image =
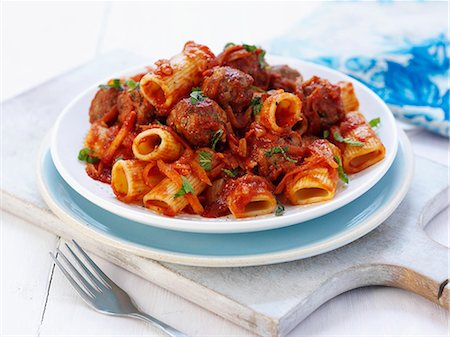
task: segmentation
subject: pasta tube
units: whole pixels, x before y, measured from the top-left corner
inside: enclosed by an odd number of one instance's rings
[[[385,148],[378,137],[375,132],[366,121],[364,116],[359,111],[353,111],[346,114],[343,120],[339,126],[332,127],[331,131],[334,139],[334,143],[341,149],[343,159],[342,164],[345,172],[350,174],[359,172],[372,165],[382,160],[385,156]]]
[[[140,132],[133,141],[132,150],[136,158],[145,161],[154,161],[160,159],[164,161],[173,161],[179,158],[183,149],[182,145],[178,141],[169,131],[162,128],[153,128]]]
[[[324,201],[332,199],[335,194],[338,178],[337,173],[337,169],[332,169],[325,167],[310,168],[305,174],[300,174],[293,178],[291,184],[287,184],[286,191],[286,195],[290,202],[295,205],[301,205]]]
[[[345,112],[355,111],[359,109],[359,102],[355,94],[353,85],[351,82],[347,82],[341,81],[342,82],[338,82],[339,88],[340,86],[341,97],[344,107]]]
[[[234,187],[228,196],[226,200],[229,209],[236,218],[239,218],[269,214],[273,212],[277,204],[276,200],[269,188],[269,185],[265,179],[258,176],[246,175],[237,179]]]
[[[147,163],[137,160],[119,160],[112,166],[111,179],[111,184],[113,191],[119,200],[129,203],[136,201],[141,201],[143,196],[150,191],[150,187],[145,184],[142,173]]]
[[[154,106],[158,109],[168,109],[174,105],[178,100],[186,95],[192,88],[200,83],[202,74],[205,70],[209,68],[215,57],[208,47],[194,43],[192,40],[186,43],[182,52],[176,55],[169,60],[161,60],[156,62],[157,68],[146,74],[140,81],[140,89],[145,98]]]
[[[256,120],[266,127],[277,133],[281,133],[292,127],[299,122],[306,123],[306,120],[301,112],[302,104],[300,100],[296,95],[279,90],[277,92],[267,98],[264,102],[260,111],[256,116]],[[300,128],[305,130],[307,128]]]
[[[145,207],[158,213],[170,216],[174,216],[180,213],[189,203],[189,201],[186,195],[176,196],[180,189],[179,185],[167,177],[156,186],[145,195],[143,199],[144,205]],[[206,185],[198,178],[192,174],[190,174],[184,178],[186,178],[193,190],[192,194],[196,196],[200,194],[205,189]]]

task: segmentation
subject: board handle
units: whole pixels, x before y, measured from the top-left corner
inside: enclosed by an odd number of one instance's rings
[[[412,291],[420,295],[449,310],[450,310],[450,249],[438,243],[432,239],[425,233],[424,228],[435,216],[444,210],[449,207],[450,187],[447,187],[427,203],[424,208],[419,219],[417,227],[413,227],[413,233],[409,236],[407,254],[401,265],[397,266],[400,269],[393,273],[395,277],[392,285]]]

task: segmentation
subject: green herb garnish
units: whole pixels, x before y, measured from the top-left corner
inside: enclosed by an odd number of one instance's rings
[[[198,157],[199,163],[202,168],[206,171],[208,172],[211,171],[212,167],[212,155],[210,152],[203,150],[199,152]]]
[[[252,52],[256,51],[258,49],[257,46],[253,45],[244,44],[242,45],[247,51]]]
[[[229,42],[225,44],[224,49],[229,48],[227,47],[235,46],[235,43],[231,42]]]
[[[338,130],[334,131],[333,136],[335,140],[342,143],[342,142],[353,146],[364,146],[364,143],[363,143],[359,141],[353,140],[349,138],[343,138],[341,134],[340,134]]]
[[[94,152],[92,149],[88,148],[84,148],[79,151],[78,158],[80,161],[84,161],[91,164],[95,164],[99,162],[100,159],[97,157],[93,156]]]
[[[285,210],[284,204],[283,206],[277,199],[277,205],[275,209],[275,215],[278,216],[282,216],[284,214]]]
[[[203,101],[203,100],[208,97],[206,96],[202,93],[201,88],[195,87],[194,89],[193,87],[191,94],[190,93],[191,100],[191,104],[195,105],[198,101]]]
[[[262,107],[263,103],[260,96],[256,96],[251,100],[251,104],[253,113],[253,115],[257,115],[260,111]]]
[[[126,84],[128,88],[128,92],[129,92],[135,89],[139,89],[140,87],[140,83],[138,82],[133,81],[135,80],[130,79],[126,81]]]
[[[188,193],[194,193],[194,190],[192,186],[188,180],[185,176],[181,175],[182,181],[182,185],[180,189],[174,196],[174,198],[176,198],[182,196],[183,196]]]
[[[373,128],[374,128],[378,127],[381,121],[380,117],[376,117],[378,118],[375,118],[369,121],[369,125]]]
[[[216,145],[219,140],[222,136],[224,132],[222,129],[220,129],[216,131],[212,138],[212,144],[211,149],[215,151],[216,147]]]
[[[224,168],[221,170],[229,176],[232,177],[236,177],[236,176],[238,172],[238,168],[236,168],[232,170],[226,169]]]
[[[328,138],[329,134],[329,130],[324,130],[323,133],[323,138]]]
[[[120,79],[114,79],[113,82],[112,88],[113,86],[116,90],[121,91],[124,89],[121,87],[121,83]]]
[[[340,158],[338,156],[334,155],[334,159],[338,165],[338,174],[340,179],[346,184],[348,184],[349,180],[347,176],[342,167]]]
[[[112,84],[103,84],[99,85],[99,88],[106,89],[114,88],[115,89],[119,91],[122,91],[123,89],[121,85],[121,80],[119,79],[113,79],[112,82]]]
[[[266,65],[264,57],[265,57],[266,51],[264,50],[262,50],[260,54],[258,56],[259,65],[261,69],[265,69]]]
[[[277,153],[281,153],[286,160],[293,163],[297,163],[297,160],[294,159],[288,156],[286,152],[288,151],[288,146],[280,147],[282,146],[276,146],[265,152],[265,156],[270,157],[275,154]]]

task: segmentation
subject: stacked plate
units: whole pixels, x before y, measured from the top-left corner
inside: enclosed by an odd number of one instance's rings
[[[413,165],[412,152],[406,136],[397,129],[393,116],[382,100],[361,83],[333,70],[306,62],[278,57],[269,57],[270,64],[287,64],[299,70],[306,78],[315,74],[333,81],[352,81],[360,103],[360,109],[368,120],[380,116],[381,126],[376,130],[386,149],[386,156],[384,160],[360,173],[349,176],[351,182],[346,186],[340,186],[333,200],[312,205],[287,207],[284,216],[271,215],[237,220],[231,217],[208,219],[192,215],[168,217],[155,214],[140,206],[125,204],[117,200],[109,186],[89,178],[85,172],[83,164],[76,157],[89,128],[88,115],[89,106],[98,86],[90,88],[74,99],[62,113],[55,126],[51,141],[44,144],[40,157],[38,177],[41,191],[50,208],[67,223],[104,244],[154,259],[181,264],[205,266],[242,266],[267,264],[295,260],[323,253],[342,246],[364,235],[379,225],[394,211],[406,194],[412,177]],[[141,67],[109,77],[119,77],[143,71]]]

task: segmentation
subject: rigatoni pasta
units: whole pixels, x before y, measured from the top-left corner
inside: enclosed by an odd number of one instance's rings
[[[200,83],[202,73],[211,65],[214,55],[208,47],[194,43],[193,41],[188,41],[184,47],[182,53],[176,55],[169,60],[161,60],[157,62],[157,68],[151,71],[142,78],[140,82],[141,91],[144,96],[151,104],[160,109],[167,109],[173,106],[178,100],[191,91],[192,87],[196,86]]]
[[[334,142],[340,149],[342,153],[343,163],[344,171],[350,174],[359,172],[383,159],[385,155],[385,148],[378,137],[375,132],[367,122],[364,116],[358,111],[353,111],[346,114],[340,125],[332,127],[332,133]]]
[[[133,142],[132,150],[135,157],[144,161],[155,161],[159,159],[166,161],[174,161],[180,157],[183,147],[171,133],[164,129],[155,127],[150,129],[143,131],[137,135]]]
[[[190,41],[186,43],[181,53],[169,59],[161,59],[147,74],[137,74],[129,78],[112,79],[100,87],[91,104],[89,112],[91,127],[78,158],[86,163],[86,172],[94,179],[111,184],[114,194],[123,202],[141,204],[150,211],[169,216],[189,213],[209,217],[232,216],[236,218],[252,217],[268,214],[283,215],[284,204],[301,205],[330,201],[334,197],[339,185],[350,183],[347,175],[358,172],[382,160],[386,150],[371,125],[359,111],[359,103],[352,84],[348,82],[333,83],[316,76],[306,80],[297,70],[285,65],[270,67],[265,60],[265,51],[258,46],[228,44],[217,57],[206,47]]]

